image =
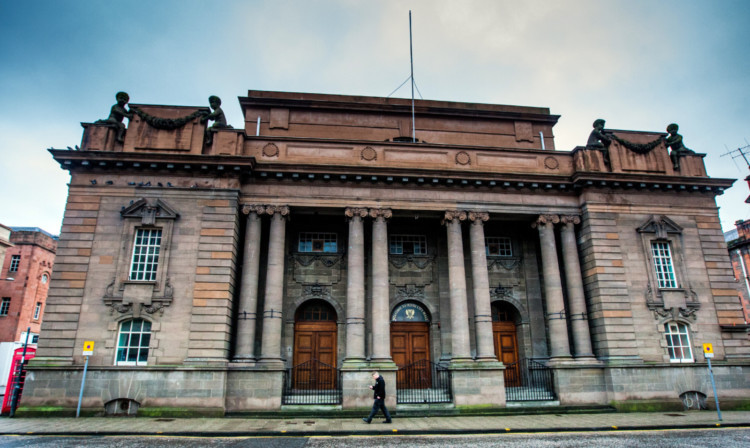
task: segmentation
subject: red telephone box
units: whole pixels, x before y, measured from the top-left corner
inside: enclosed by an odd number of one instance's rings
[[[14,350],[13,358],[4,396],[3,399],[1,414],[6,414],[10,413],[11,400],[13,389],[17,380],[20,380],[21,391],[19,391],[18,400],[20,403],[22,389],[26,371],[24,370],[18,379],[18,371],[21,366],[20,363],[24,351],[23,346]],[[25,364],[31,359],[35,357],[36,348],[27,346],[24,364]]]

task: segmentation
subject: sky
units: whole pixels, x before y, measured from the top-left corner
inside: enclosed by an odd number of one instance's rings
[[[132,103],[207,106],[208,95],[219,95],[229,123],[242,128],[243,119],[237,98],[254,89],[386,97],[409,77],[409,10],[413,25],[414,77],[423,99],[546,107],[561,117],[554,129],[556,149],[567,151],[585,143],[595,118],[607,119],[607,128],[663,132],[669,123],[678,122],[686,147],[707,155],[705,161],[710,177],[739,179],[733,187],[717,198],[723,230],[731,230],[736,220],[750,218],[746,177],[750,172],[744,160],[723,154],[742,148],[750,154],[750,25],[750,1],[593,0],[539,1],[470,0],[378,1],[335,0],[211,1],[185,0],[53,0],[0,0],[0,223],[10,226],[34,226],[59,235],[67,192],[68,173],[56,164],[46,149],[80,145],[83,123],[107,117],[117,91],[129,92]],[[393,96],[410,97],[408,83]]]

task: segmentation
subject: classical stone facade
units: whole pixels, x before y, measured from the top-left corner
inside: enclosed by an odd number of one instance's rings
[[[239,100],[245,116],[244,129],[205,128],[206,108],[139,105],[121,143],[114,125],[86,122],[80,151],[51,150],[52,155],[72,176],[57,260],[42,335],[24,395],[23,409],[51,406],[72,410],[78,397],[83,341],[96,341],[83,398],[83,408],[96,413],[119,401],[137,402],[142,413],[158,407],[212,414],[288,409],[312,402],[334,408],[361,408],[372,404],[367,384],[371,370],[381,371],[389,387],[389,406],[504,407],[529,397],[559,405],[678,405],[686,392],[710,395],[701,345],[713,342],[720,391],[738,402],[750,398],[750,346],[746,334],[726,330],[743,319],[714,201],[733,181],[707,177],[701,154],[682,155],[679,170],[674,169],[660,132],[613,131],[608,151],[583,147],[556,152],[552,130],[558,118],[545,108],[424,101],[416,101],[416,139],[411,135],[410,102],[400,99],[253,91]],[[533,375],[547,371],[552,382],[544,384]]]

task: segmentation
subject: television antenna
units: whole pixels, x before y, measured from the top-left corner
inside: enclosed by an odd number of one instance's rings
[[[413,49],[412,36],[412,28],[411,9],[409,12],[409,28],[410,50],[410,76],[386,97],[389,98],[401,88],[406,82],[411,81],[411,106],[412,142],[416,143],[415,128],[415,88],[421,99],[423,99],[414,79]]]
[[[750,170],[750,162],[747,157],[750,155],[750,143],[746,141],[747,145],[738,148],[733,150],[729,150],[725,153],[719,157],[731,156],[731,157],[734,162],[736,166],[737,164],[736,159],[741,157],[744,161]]]

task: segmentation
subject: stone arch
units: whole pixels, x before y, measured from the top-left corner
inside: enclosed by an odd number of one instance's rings
[[[435,311],[434,306],[422,300],[415,298],[408,298],[410,299],[401,300],[396,302],[392,304],[389,314],[389,321],[393,322],[392,321],[393,316],[394,312],[398,307],[408,303],[412,303],[415,304],[427,312],[428,323],[431,324],[436,323],[435,317]]]
[[[304,303],[313,300],[319,300],[325,302],[333,308],[336,314],[336,323],[340,325],[345,324],[345,311],[338,302],[332,299],[329,295],[313,296],[303,295],[292,302],[291,306],[292,310],[291,316],[287,317],[285,321],[292,323],[294,322],[294,317]]]
[[[396,315],[399,314],[399,309],[403,307],[408,307],[409,304],[419,309],[424,315],[424,320],[417,320],[420,322],[424,322],[428,324],[428,325],[432,323],[432,314],[429,309],[420,302],[416,300],[410,300],[404,300],[396,304],[391,311],[390,316],[390,321],[393,322]]]
[[[525,324],[529,323],[529,316],[526,308],[522,305],[520,301],[513,297],[506,297],[491,301],[491,306],[502,303],[506,303],[512,306],[515,310],[519,319],[515,324]]]

